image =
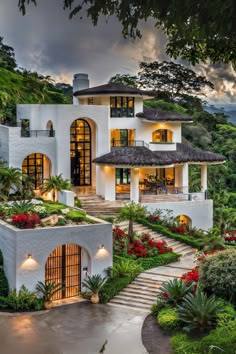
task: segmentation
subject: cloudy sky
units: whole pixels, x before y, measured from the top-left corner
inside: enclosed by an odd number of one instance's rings
[[[69,21],[69,12],[63,10],[62,5],[63,1],[53,0],[38,0],[38,7],[30,6],[27,15],[23,17],[19,12],[17,6],[18,0],[0,0],[0,35],[4,37],[5,43],[14,47],[18,64],[22,67],[45,74],[51,75],[55,80],[71,83],[74,73],[83,72],[89,73],[91,85],[106,83],[110,77],[117,73],[125,73],[136,74],[139,61],[164,60],[169,60],[165,53],[165,46],[166,40],[164,35],[155,29],[151,20],[141,25],[143,37],[134,41],[122,38],[121,27],[116,18],[111,18],[107,25],[102,17],[97,27],[93,27],[92,23],[87,18],[80,20],[78,16]],[[216,91],[210,94],[209,101],[217,103],[236,103],[236,74],[228,65],[199,65],[195,70],[209,78],[215,85]]]

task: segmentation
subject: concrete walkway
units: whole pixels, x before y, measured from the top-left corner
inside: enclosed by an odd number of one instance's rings
[[[27,314],[21,315],[8,315],[0,314],[0,332],[1,354],[12,354],[10,353],[25,354],[97,354],[101,353],[108,354],[147,354],[141,340],[141,329],[146,315],[131,309],[130,310],[104,305],[93,305],[88,302],[84,302],[76,304],[68,305],[52,309],[51,311],[34,315]]]

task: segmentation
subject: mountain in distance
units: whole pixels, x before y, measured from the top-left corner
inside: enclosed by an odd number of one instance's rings
[[[210,113],[223,113],[229,117],[229,122],[234,123],[232,124],[236,125],[236,104],[211,104],[207,103],[204,107],[205,110]]]

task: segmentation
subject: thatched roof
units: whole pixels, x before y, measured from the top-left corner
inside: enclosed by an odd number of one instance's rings
[[[171,165],[177,163],[193,162],[198,163],[204,162],[211,163],[223,162],[227,159],[224,156],[210,152],[197,149],[185,144],[177,143],[177,151],[152,151],[145,147],[129,147],[113,148],[111,152],[97,158],[93,160],[96,164],[120,166],[160,166]]]
[[[136,114],[136,117],[147,120],[156,122],[163,121],[172,121],[187,122],[191,122],[192,120],[193,119],[189,116],[186,116],[178,113],[172,112],[167,112],[161,111],[157,109],[146,107],[144,107],[142,112]]]
[[[74,96],[90,96],[104,94],[115,94],[134,95],[138,95],[145,96],[149,94],[147,91],[139,90],[141,89],[129,87],[122,84],[109,83],[107,84],[106,84],[90,88],[77,91],[74,94]]]

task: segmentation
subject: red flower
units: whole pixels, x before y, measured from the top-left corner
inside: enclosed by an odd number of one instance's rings
[[[163,292],[162,295],[163,297],[168,298],[169,298],[169,294],[165,292]]]

